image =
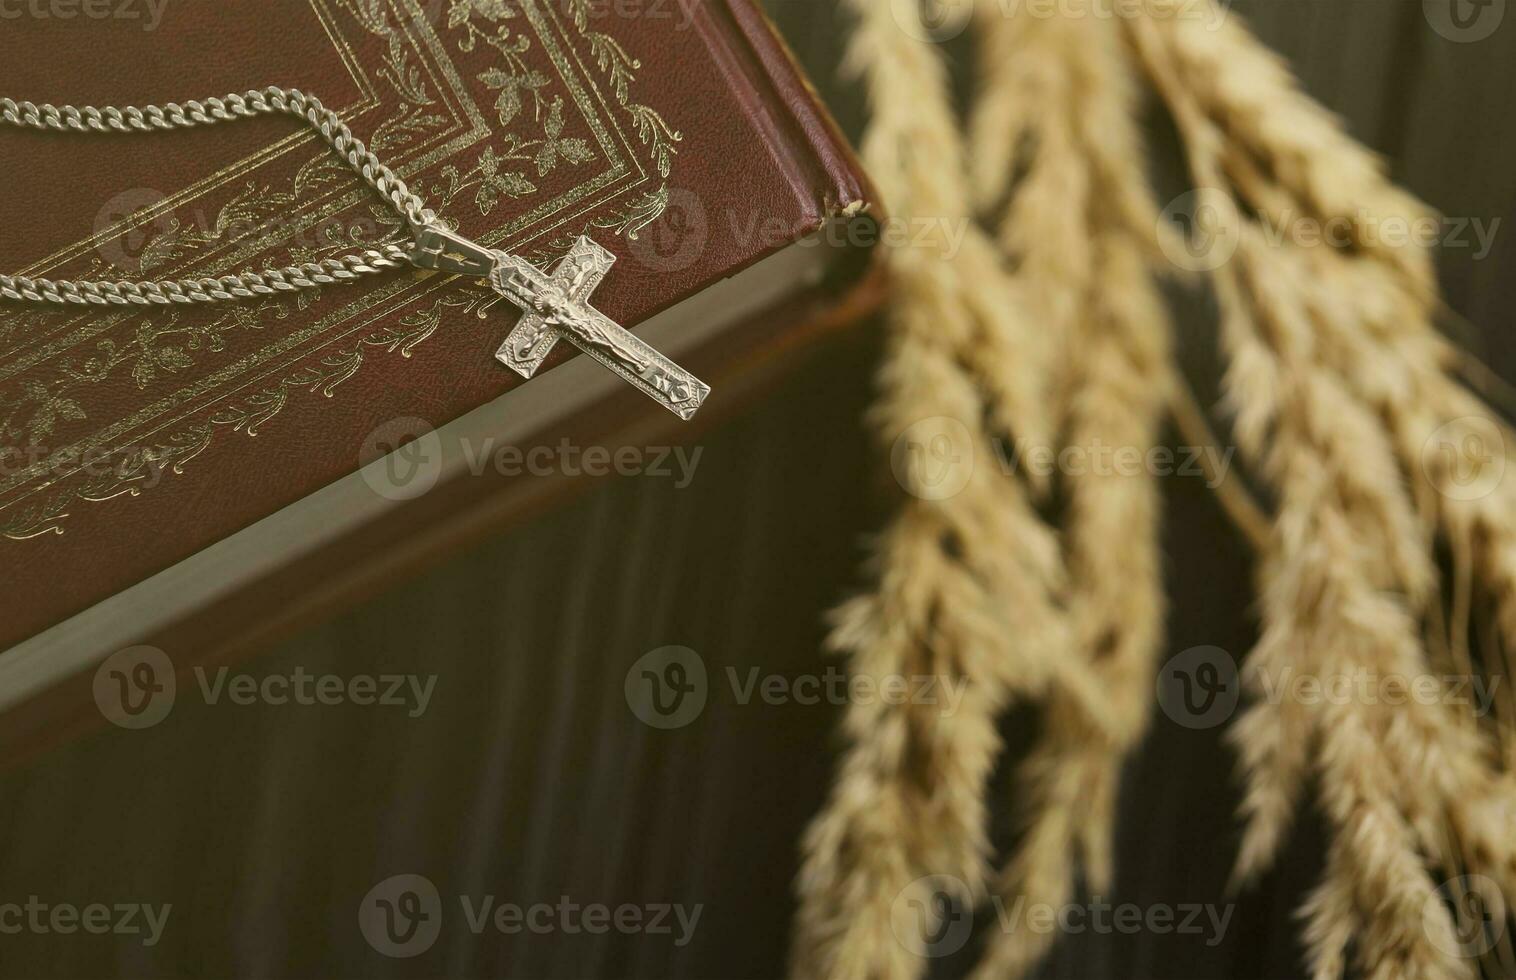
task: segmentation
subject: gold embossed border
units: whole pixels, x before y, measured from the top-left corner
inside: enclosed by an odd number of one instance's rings
[[[446,288],[433,277],[401,277],[395,284],[365,295],[360,310],[347,308],[305,333],[319,336],[329,321],[346,319],[351,326],[328,337],[312,352],[285,343],[296,353],[254,379],[226,391],[210,386],[219,410],[194,422],[188,410],[129,439],[120,427],[84,450],[93,461],[90,468],[52,465],[20,493],[0,502],[0,535],[17,539],[62,532],[71,506],[137,495],[166,474],[178,475],[223,430],[253,435],[301,393],[332,397],[342,383],[359,371],[367,354],[382,352],[406,357],[436,329],[446,309],[482,313],[489,296]],[[595,141],[611,167],[590,180],[480,237],[489,242],[539,243],[529,253],[546,260],[578,232],[593,227],[632,237],[667,207],[667,181],[681,137],[656,110],[634,98],[639,63],[612,34],[592,29],[590,0],[563,0],[564,17],[538,0],[453,0],[445,30],[424,39],[434,52],[445,52],[447,42],[475,47],[490,42],[475,19],[498,24],[502,10],[524,17],[554,55],[559,75],[595,132]],[[491,176],[499,181],[501,159],[482,156],[470,171],[448,164],[447,186],[431,188],[451,205],[463,190],[475,190],[474,203],[480,207]],[[387,15],[402,11],[401,0],[335,0],[371,32],[393,31]],[[444,157],[451,160],[481,134],[477,108],[468,134],[408,165],[415,174]],[[227,316],[243,322],[292,313],[285,302],[236,305]],[[385,69],[392,84],[414,83],[416,77],[403,73],[403,59],[392,57]],[[408,1],[395,23],[420,27],[414,3]],[[403,114],[382,124],[407,131],[412,123]],[[570,142],[557,148],[560,154],[583,154]],[[454,83],[460,73],[447,57],[437,63],[451,66]],[[109,450],[111,441],[134,448]]]

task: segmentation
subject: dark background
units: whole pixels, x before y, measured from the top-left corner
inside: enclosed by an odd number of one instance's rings
[[[209,706],[182,693],[170,718],[147,732],[103,730],[0,777],[0,901],[174,903],[164,942],[149,950],[127,937],[0,935],[0,974],[8,977],[189,976],[304,977],[434,976],[775,978],[783,975],[798,835],[821,802],[832,770],[836,706],[738,704],[724,669],[796,677],[821,673],[822,614],[858,583],[864,540],[886,520],[890,495],[860,423],[878,356],[877,324],[820,353],[743,418],[704,438],[696,479],[683,490],[659,478],[610,479],[569,503],[245,664],[247,673],[436,674],[435,696],[420,719],[394,707]],[[1516,245],[1512,245],[1516,15],[1485,41],[1455,44],[1430,30],[1419,0],[1254,0],[1234,5],[1359,137],[1389,157],[1397,178],[1449,216],[1503,221],[1490,257],[1449,250],[1443,263],[1449,304],[1479,327],[1452,322],[1450,330],[1508,378],[1516,376],[1516,345],[1505,322],[1516,303]],[[1113,903],[1237,903],[1225,940],[1213,947],[1186,935],[1076,936],[1061,944],[1044,975],[1070,978],[1277,978],[1302,976],[1293,912],[1321,866],[1321,832],[1305,813],[1282,869],[1236,897],[1224,890],[1236,842],[1236,787],[1222,729],[1189,730],[1156,713],[1152,734],[1129,770],[1119,832],[1120,871]],[[1167,480],[1166,576],[1172,603],[1166,657],[1195,645],[1217,645],[1240,657],[1252,642],[1250,557],[1197,478]],[[473,935],[460,922],[458,894],[516,902],[703,905],[693,942],[677,948],[672,935]],[[414,960],[388,960],[368,948],[357,926],[358,904],[374,884],[395,873],[422,873],[437,885],[448,912],[437,945]],[[635,719],[623,691],[628,669],[647,651],[673,643],[699,651],[712,678],[710,703],[692,725],[660,732]],[[828,0],[768,0],[772,13],[852,136],[863,121],[859,95],[837,72],[848,24]],[[1214,390],[1213,312],[1207,297],[1175,293],[1185,368],[1207,399]],[[1166,127],[1154,120],[1156,180],[1166,191],[1184,189]],[[998,840],[1007,842],[1013,799],[1000,787]],[[1034,719],[1007,719],[1013,748]]]

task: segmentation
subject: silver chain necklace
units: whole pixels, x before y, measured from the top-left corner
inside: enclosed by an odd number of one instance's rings
[[[415,241],[411,248],[395,244],[298,266],[212,278],[148,282],[50,280],[0,274],[0,298],[40,303],[91,305],[162,305],[221,302],[346,282],[408,265],[450,273],[487,278],[494,289],[524,312],[495,357],[524,377],[532,377],[562,336],[686,421],[694,415],[710,391],[708,386],[589,304],[590,296],[614,265],[615,256],[583,235],[550,274],[512,253],[486,248],[450,230],[403,181],[359,140],[339,116],[314,97],[295,89],[270,88],[221,98],[138,107],[51,106],[0,98],[0,121],[19,127],[82,133],[151,132],[213,124],[262,114],[285,113],[302,118],[407,222]]]

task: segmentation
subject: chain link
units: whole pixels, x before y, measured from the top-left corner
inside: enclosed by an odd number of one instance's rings
[[[51,106],[0,98],[0,121],[15,126],[66,132],[105,133],[152,132],[214,124],[264,114],[285,113],[303,118],[418,233],[437,218],[396,173],[382,163],[332,110],[326,108],[317,98],[295,89],[269,88],[200,101],[138,107]],[[135,282],[49,280],[0,274],[0,297],[37,302],[106,305],[144,305],[224,301],[352,281],[361,276],[411,265],[412,247],[392,244],[350,255],[279,269],[213,278]]]

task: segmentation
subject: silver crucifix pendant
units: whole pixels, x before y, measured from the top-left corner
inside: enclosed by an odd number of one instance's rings
[[[626,329],[598,311],[588,300],[615,263],[615,256],[583,235],[549,275],[516,254],[485,248],[437,224],[422,230],[412,260],[419,266],[460,274],[488,277],[494,289],[524,312],[495,357],[523,377],[531,378],[560,339],[565,338],[683,419],[691,419],[711,390],[707,385]]]

